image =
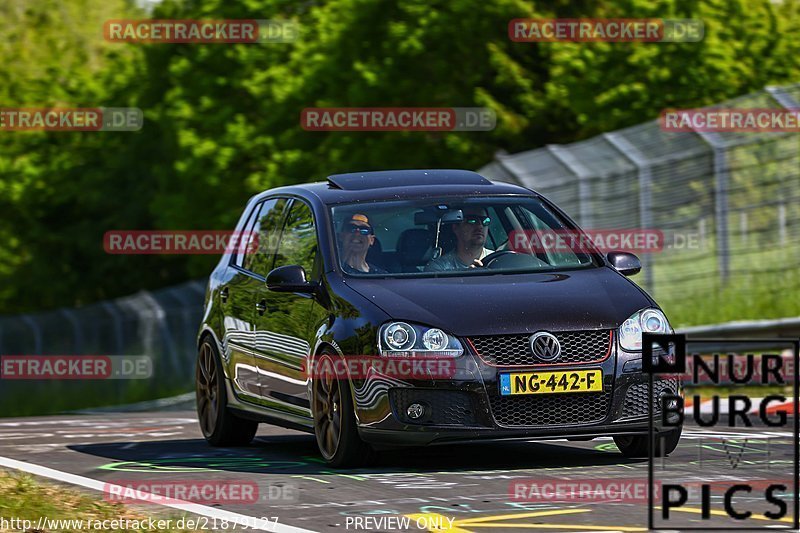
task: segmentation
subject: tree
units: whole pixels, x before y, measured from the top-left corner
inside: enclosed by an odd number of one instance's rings
[[[517,152],[556,142],[568,142],[656,118],[663,108],[706,105],[772,84],[792,82],[798,75],[797,4],[756,0],[551,2],[456,0],[432,3],[428,0],[335,0],[301,3],[277,0],[167,0],[157,5],[152,18],[233,19],[290,19],[302,27],[298,41],[288,44],[121,44],[102,41],[102,23],[109,18],[140,18],[145,16],[123,0],[13,0],[0,7],[0,52],[5,68],[0,74],[0,92],[6,105],[137,106],[145,112],[145,127],[138,133],[1,132],[0,143],[0,273],[9,280],[0,286],[0,311],[10,313],[78,304],[206,275],[216,258],[208,256],[116,256],[103,253],[102,234],[111,229],[230,229],[251,194],[278,185],[320,180],[332,173],[370,169],[444,167],[475,168],[489,161],[497,149]],[[527,17],[658,17],[703,19],[707,36],[699,43],[514,43],[507,36],[508,21]],[[498,115],[498,127],[492,132],[309,132],[299,126],[303,108],[339,106],[491,107]]]

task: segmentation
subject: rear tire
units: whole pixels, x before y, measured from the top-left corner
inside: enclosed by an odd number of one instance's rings
[[[258,423],[240,418],[231,413],[227,406],[227,393],[225,385],[225,379],[218,351],[213,340],[206,337],[199,348],[196,370],[196,391],[198,420],[205,440],[212,446],[243,446],[249,444],[253,439],[258,428]]]
[[[626,458],[638,458],[649,457],[649,442],[648,435],[637,435],[635,436],[615,436],[614,441],[619,450]],[[657,434],[655,438],[655,448],[653,456],[658,457],[668,456],[677,448],[682,432],[682,425],[669,431]]]
[[[324,460],[333,467],[356,467],[368,463],[373,454],[372,448],[359,437],[348,377],[336,375],[334,361],[339,356],[328,351],[324,351],[318,356],[314,366],[316,370],[312,385],[312,410],[314,422],[314,431],[320,452]]]

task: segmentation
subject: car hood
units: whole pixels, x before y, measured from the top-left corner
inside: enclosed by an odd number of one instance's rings
[[[531,333],[541,330],[613,329],[617,327],[635,312],[652,304],[644,292],[624,277],[607,267],[550,273],[500,275],[479,275],[456,277],[386,279],[348,277],[345,283],[393,318],[441,328],[457,336],[515,333]]]

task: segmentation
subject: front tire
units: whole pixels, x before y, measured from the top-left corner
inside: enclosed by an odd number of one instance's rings
[[[614,441],[621,453],[628,458],[640,458],[649,457],[649,442],[648,435],[637,435],[635,436],[615,436]],[[654,457],[662,457],[670,455],[677,447],[681,436],[683,427],[679,426],[669,431],[657,434],[655,438],[655,443]]]
[[[224,374],[218,352],[214,342],[208,336],[202,343],[199,350],[196,369],[196,402],[199,425],[205,439],[211,446],[243,446],[248,444],[253,440],[258,427],[258,423],[237,417],[227,408],[227,396]]]
[[[312,408],[314,423],[314,430],[321,455],[328,464],[334,467],[354,467],[367,463],[372,454],[372,448],[361,439],[358,433],[348,378],[336,375],[334,361],[338,355],[323,351],[318,357],[314,365],[317,370],[312,383]]]

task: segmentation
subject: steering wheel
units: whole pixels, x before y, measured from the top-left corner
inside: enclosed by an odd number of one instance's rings
[[[500,258],[510,255],[520,255],[520,253],[515,251],[509,250],[502,250],[498,251],[495,251],[484,257],[481,261],[486,268],[491,268],[492,264],[496,262]]]

